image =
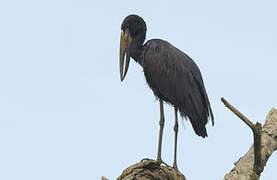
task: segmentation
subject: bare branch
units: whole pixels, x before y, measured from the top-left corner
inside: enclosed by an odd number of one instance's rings
[[[224,178],[226,180],[232,180],[239,179],[250,180],[259,179],[260,175],[264,168],[268,159],[271,155],[277,148],[277,139],[276,141],[277,133],[277,110],[273,109],[269,112],[265,123],[263,127],[258,122],[254,124],[249,120],[240,112],[223,98],[221,100],[227,108],[228,108],[241,119],[250,127],[254,135],[254,144],[247,153],[236,162],[235,161],[235,166],[230,173],[226,174]]]
[[[221,100],[227,108],[228,108],[242,120],[252,129],[254,129],[254,124],[239,111],[222,97]]]
[[[263,168],[261,164],[261,132],[262,128],[260,123],[257,122],[255,125],[239,111],[226,100],[222,97],[221,100],[227,108],[228,108],[235,114],[245,123],[250,127],[253,133],[254,141],[254,164],[253,169],[259,177],[260,174],[263,170]]]

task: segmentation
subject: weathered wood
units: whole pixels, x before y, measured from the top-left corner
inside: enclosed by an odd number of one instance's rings
[[[136,180],[134,179],[143,180],[186,180],[185,176],[178,171],[170,167],[165,166],[161,165],[156,161],[152,160],[145,160],[143,161],[135,164],[129,167],[123,171],[121,175],[116,179],[119,180]]]
[[[262,172],[269,158],[272,154],[277,148],[277,109],[271,109],[266,118],[266,121],[262,128],[261,139],[261,152],[260,156],[262,169],[261,168],[261,172]],[[252,145],[248,152],[243,156],[236,162],[234,163],[235,167],[231,170],[231,172],[225,175],[224,180],[257,180],[261,177],[253,170],[254,160],[254,146]]]
[[[235,114],[251,129],[253,133],[254,145],[254,162],[253,169],[258,176],[260,176],[261,172],[263,171],[263,167],[261,161],[261,136],[262,128],[260,123],[258,121],[255,125],[238,110],[227,101],[223,98],[221,98],[221,100],[227,108],[228,108]]]

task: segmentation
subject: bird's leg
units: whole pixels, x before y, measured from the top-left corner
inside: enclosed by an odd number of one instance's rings
[[[178,120],[177,111],[178,111],[176,107],[174,107],[175,115],[175,121],[174,130],[175,134],[174,149],[174,157],[173,168],[177,170],[178,169],[177,166],[177,144],[178,128]]]
[[[160,124],[159,139],[158,146],[157,161],[161,163],[162,163],[161,155],[162,143],[163,130],[164,126],[164,111],[163,106],[163,102],[160,98],[159,103],[160,101],[160,119],[159,126]]]

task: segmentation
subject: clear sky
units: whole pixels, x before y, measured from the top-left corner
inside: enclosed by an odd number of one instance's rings
[[[203,139],[195,135],[189,122],[185,120],[180,126],[178,146],[178,168],[190,179],[222,179],[225,174],[230,171],[235,161],[247,151],[252,143],[252,134],[249,128],[219,102],[222,95],[254,122],[258,121],[263,123],[268,112],[273,107],[277,108],[277,85],[276,81],[277,47],[276,1],[235,0],[231,1],[174,1],[170,0],[156,1],[127,1],[49,0],[45,1],[25,0],[0,1],[0,143],[0,180],[58,180],[63,179],[72,180],[79,179],[96,180],[103,176],[113,179],[120,175],[123,169],[145,158],[156,158],[159,124],[159,106],[145,80],[141,67],[132,61],[126,78],[122,84],[119,77],[119,49],[120,25],[125,16],[135,13],[143,17],[148,26],[147,39],[156,38],[165,39],[191,56],[200,67],[215,115],[215,126],[208,125],[209,138]],[[165,106],[165,127],[162,157],[170,165],[173,161],[173,132],[174,112],[172,107]],[[261,178],[265,180],[277,178],[277,159],[275,154],[270,159]]]

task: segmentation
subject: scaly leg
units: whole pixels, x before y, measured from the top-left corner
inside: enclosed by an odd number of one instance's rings
[[[175,115],[175,123],[174,127],[175,135],[174,150],[174,157],[173,168],[177,170],[178,169],[177,166],[177,144],[178,128],[178,120],[177,111],[178,111],[176,107],[174,107]]]
[[[160,123],[159,121],[160,128],[159,135],[158,150],[157,157],[157,161],[161,163],[163,162],[161,158],[162,141],[163,132],[164,124],[164,111],[163,106],[163,102],[160,98],[159,103],[160,101]]]

